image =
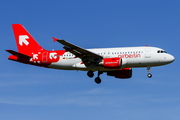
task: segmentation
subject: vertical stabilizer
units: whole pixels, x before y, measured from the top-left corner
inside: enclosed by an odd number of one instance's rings
[[[32,52],[37,51],[44,50],[31,35],[24,27],[23,25],[19,24],[12,24],[12,26],[14,33],[15,38],[17,47],[18,48],[18,52],[22,53],[23,54],[30,55]]]

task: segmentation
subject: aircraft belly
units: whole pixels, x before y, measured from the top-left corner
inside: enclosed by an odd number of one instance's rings
[[[127,60],[127,66],[130,67],[137,67],[142,66],[142,62],[143,62],[142,58],[130,58],[128,59]]]
[[[142,58],[128,59],[128,65],[127,66],[132,68],[135,67],[133,68],[140,67],[154,66],[158,66],[162,65],[160,64],[165,65],[161,63],[160,62],[157,58],[157,57],[150,56],[152,57],[148,58]]]
[[[57,69],[70,70],[77,70],[72,66],[75,64],[79,62],[81,62],[81,60],[79,59],[66,59],[62,60],[62,59],[57,62],[53,63],[50,65],[48,66],[51,68]]]

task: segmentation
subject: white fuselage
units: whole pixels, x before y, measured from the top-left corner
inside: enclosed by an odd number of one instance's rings
[[[165,52],[163,49],[155,47],[123,47],[119,48],[108,48],[90,49],[86,49],[88,50],[95,53],[100,55],[104,57],[102,58],[110,58],[117,57],[122,58],[123,62],[126,63],[122,68],[128,68],[147,67],[159,66],[163,65],[168,64],[174,61],[174,57],[171,55]],[[91,68],[88,68],[83,64],[81,59],[80,58],[76,58],[73,54],[69,52],[65,52],[61,57],[60,55],[60,60],[57,62],[53,63],[50,65],[49,66],[50,68],[68,70],[80,70],[87,71]],[[95,66],[94,68],[93,66],[93,71],[108,71],[113,69],[111,68],[106,68],[102,66]]]

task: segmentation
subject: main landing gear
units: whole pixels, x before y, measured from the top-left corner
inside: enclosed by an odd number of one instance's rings
[[[93,71],[88,71],[87,74],[91,79],[94,75]]]
[[[147,67],[147,71],[148,73],[147,75],[150,79],[152,76],[152,74],[150,72],[150,67]]]
[[[98,71],[98,77],[97,77],[93,80],[98,84],[102,83],[101,82],[101,80],[99,76],[104,73],[100,71]],[[91,79],[94,75],[93,71],[88,71],[87,74]]]

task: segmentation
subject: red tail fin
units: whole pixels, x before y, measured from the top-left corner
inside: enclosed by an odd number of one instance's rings
[[[35,51],[44,50],[36,41],[31,35],[23,26],[24,25],[18,24],[12,24],[13,32],[14,30],[14,35],[16,40],[16,44],[19,52],[23,54],[29,55],[33,52]]]

